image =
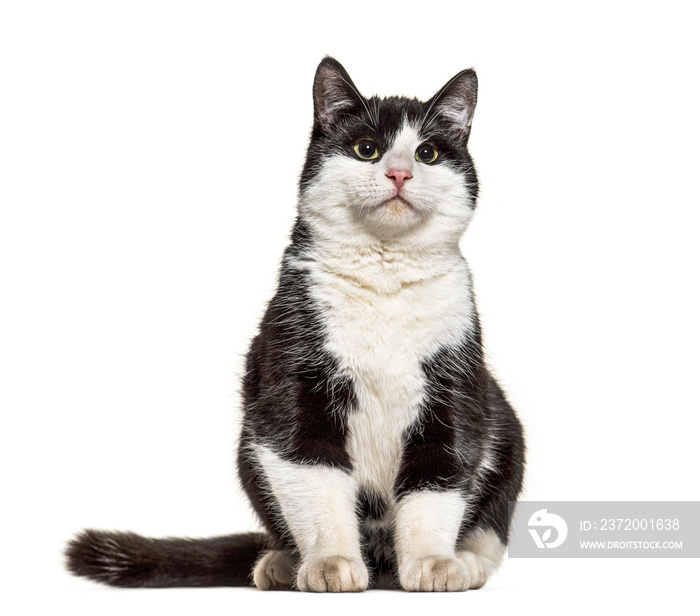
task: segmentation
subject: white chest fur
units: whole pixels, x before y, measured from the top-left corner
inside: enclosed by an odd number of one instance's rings
[[[400,464],[405,431],[417,418],[425,393],[425,379],[421,364],[443,346],[459,342],[470,327],[473,308],[467,266],[459,256],[445,257],[439,268],[421,278],[410,255],[370,251],[342,272],[316,262],[306,263],[311,275],[311,291],[320,308],[326,330],[326,344],[329,351],[338,359],[340,370],[352,378],[358,406],[348,415],[347,444],[354,468],[353,475],[357,486],[369,486],[391,504],[393,486]],[[410,271],[409,281],[404,274]]]

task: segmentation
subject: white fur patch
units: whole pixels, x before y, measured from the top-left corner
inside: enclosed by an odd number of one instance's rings
[[[424,139],[413,125],[405,124],[397,135],[391,148],[375,164],[339,154],[324,161],[323,167],[301,196],[299,205],[302,217],[311,227],[313,235],[319,245],[325,245],[328,238],[332,243],[340,236],[357,247],[371,240],[402,240],[403,248],[455,247],[472,217],[473,200],[465,183],[463,175],[446,164],[429,165],[416,161],[415,152]],[[396,168],[408,171],[412,177],[405,182],[401,193],[411,207],[400,207],[387,203],[396,193],[394,182],[386,174]]]
[[[354,469],[353,475],[358,485],[370,487],[392,503],[394,482],[399,469],[406,429],[416,421],[425,396],[425,377],[421,364],[443,346],[458,343],[470,329],[473,307],[470,296],[468,273],[464,261],[456,255],[444,254],[435,271],[429,262],[423,269],[419,257],[396,250],[372,250],[344,259],[341,251],[336,253],[332,262],[306,262],[311,278],[311,293],[321,309],[325,325],[327,349],[338,359],[340,372],[352,378],[358,407],[348,412],[347,445]],[[420,279],[422,268],[426,278]]]
[[[456,543],[460,527],[465,511],[465,503],[460,493],[454,490],[444,492],[420,491],[409,494],[399,502],[395,517],[395,541],[399,570],[409,562],[431,556],[454,556]]]
[[[355,512],[356,494],[354,483],[350,476],[341,470],[322,465],[297,464],[283,460],[268,447],[261,445],[254,445],[257,459],[264,473],[301,555],[303,561],[319,560],[331,556],[340,556],[361,561],[360,543],[357,517]]]

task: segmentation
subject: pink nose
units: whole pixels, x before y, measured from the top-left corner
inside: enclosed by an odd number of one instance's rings
[[[386,173],[386,177],[394,181],[397,191],[400,191],[402,187],[405,182],[413,177],[408,170],[395,169],[391,169]]]

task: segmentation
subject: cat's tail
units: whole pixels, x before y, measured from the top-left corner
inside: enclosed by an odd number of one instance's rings
[[[120,532],[84,530],[69,543],[66,552],[66,566],[71,573],[113,586],[124,587],[244,586],[251,585],[251,571],[260,554],[270,547],[268,537],[263,533],[249,533],[203,539],[168,538],[160,539],[149,538],[130,532]]]

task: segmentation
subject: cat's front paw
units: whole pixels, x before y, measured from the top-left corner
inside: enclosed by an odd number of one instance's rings
[[[323,559],[304,562],[298,570],[296,584],[299,590],[307,592],[357,592],[365,590],[368,584],[368,572],[364,563],[358,559],[350,559],[340,556],[333,556]]]
[[[402,564],[399,568],[399,580],[403,589],[407,591],[466,591],[470,585],[470,577],[468,568],[463,561],[453,556],[429,556],[410,560]]]

